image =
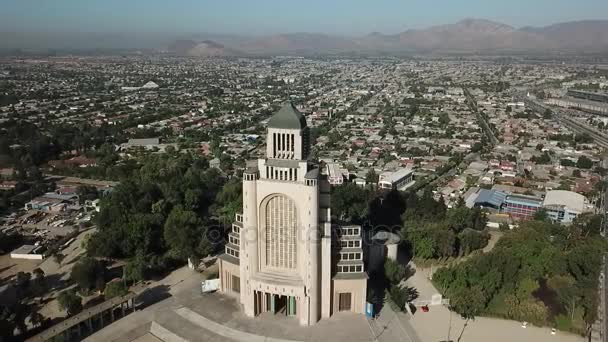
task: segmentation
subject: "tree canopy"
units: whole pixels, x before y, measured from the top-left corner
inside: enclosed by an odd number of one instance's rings
[[[522,222],[518,228],[508,232],[499,240],[493,250],[488,253],[474,256],[467,260],[452,266],[442,268],[434,274],[433,281],[443,294],[450,299],[452,309],[466,317],[472,317],[483,314],[530,322],[540,325],[553,325],[583,334],[587,333],[595,320],[597,304],[597,285],[603,253],[608,249],[604,240],[598,238],[597,219],[590,217],[584,217],[568,227],[542,221]]]

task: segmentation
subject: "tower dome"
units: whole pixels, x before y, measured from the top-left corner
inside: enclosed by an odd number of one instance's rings
[[[268,123],[268,128],[285,129],[297,129],[299,130],[304,129],[307,125],[306,119],[303,114],[299,112],[295,106],[290,102],[286,102],[279,111],[274,114],[271,118]]]

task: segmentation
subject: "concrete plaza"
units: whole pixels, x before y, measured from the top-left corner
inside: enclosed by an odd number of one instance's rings
[[[84,341],[151,342],[173,342],[196,341],[288,342],[305,341],[317,342],[340,341],[358,342],[366,341],[389,342],[399,341],[412,342],[443,341],[449,339],[454,341],[473,342],[549,341],[580,342],[585,340],[579,336],[559,332],[551,336],[550,329],[530,326],[523,330],[519,322],[486,318],[479,318],[468,322],[443,307],[433,307],[426,313],[419,311],[412,317],[402,313],[392,311],[389,306],[385,306],[377,320],[371,320],[361,315],[348,313],[338,314],[311,327],[300,326],[296,318],[267,313],[253,319],[247,317],[242,313],[236,300],[218,293],[202,294],[200,287],[202,276],[183,267],[158,283],[151,284],[150,297],[158,296],[161,300],[114,323],[89,337]],[[429,297],[436,292],[428,278],[428,270],[420,270],[406,282],[419,290],[421,298]]]

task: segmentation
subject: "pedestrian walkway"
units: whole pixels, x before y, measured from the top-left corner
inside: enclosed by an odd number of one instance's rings
[[[407,317],[402,313],[397,313],[391,308],[389,304],[385,304],[379,316],[375,319],[368,319],[368,322],[377,342],[390,342],[394,341],[417,342],[421,342],[416,333],[409,323]]]
[[[196,325],[212,332],[220,336],[231,339],[235,341],[246,342],[302,342],[300,341],[290,340],[267,337],[253,334],[233,329],[208,319],[201,315],[187,308],[184,307],[174,310],[178,315]]]

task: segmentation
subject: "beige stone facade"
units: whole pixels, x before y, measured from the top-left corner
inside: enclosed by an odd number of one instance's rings
[[[243,213],[238,215],[229,235],[225,254],[220,257],[221,291],[238,298],[246,315],[253,317],[266,312],[296,317],[302,325],[310,325],[339,311],[364,312],[367,277],[363,265],[363,254],[360,226],[343,227],[331,225],[330,188],[326,175],[322,174],[317,166],[308,161],[309,147],[309,135],[305,119],[292,104],[287,104],[271,118],[268,125],[266,150],[267,158],[258,160],[257,167],[247,169],[243,175]]]

